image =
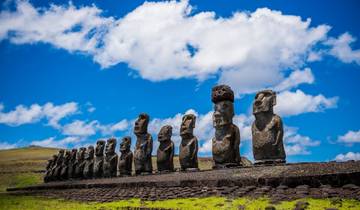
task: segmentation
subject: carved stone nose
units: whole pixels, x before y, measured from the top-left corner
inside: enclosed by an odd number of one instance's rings
[[[255,105],[258,106],[262,104],[262,102],[260,101],[255,101]]]

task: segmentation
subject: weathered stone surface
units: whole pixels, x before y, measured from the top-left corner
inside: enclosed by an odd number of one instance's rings
[[[269,166],[260,166],[182,173],[174,173],[156,174],[145,176],[135,176],[121,177],[109,179],[93,179],[56,182],[51,182],[29,187],[8,189],[8,192],[25,195],[38,195],[47,197],[71,199],[86,201],[92,201],[105,202],[131,198],[140,198],[146,200],[157,200],[169,198],[181,198],[194,197],[217,196],[235,197],[244,196],[254,197],[269,196],[274,202],[283,200],[296,199],[307,197],[318,198],[327,198],[331,197],[356,199],[360,200],[360,189],[345,184],[360,185],[360,161],[355,162],[331,163],[310,163],[292,164]],[[332,194],[322,194],[324,189],[331,190]],[[306,189],[307,194],[298,194],[295,192]]]
[[[44,177],[44,182],[48,182],[51,181],[53,168],[55,167],[58,156],[57,155],[53,155],[52,159],[49,159],[47,164],[46,167],[46,171]]]
[[[121,154],[119,158],[119,160],[118,167],[120,176],[127,176],[131,175],[132,170],[133,154],[130,149],[131,143],[131,137],[129,136],[127,136],[123,138],[121,143],[120,144],[120,150]]]
[[[234,167],[240,165],[240,154],[239,150],[240,142],[240,133],[239,129],[232,121],[234,114],[234,108],[233,104],[234,98],[234,94],[230,87],[225,85],[219,85],[212,88],[212,101],[214,102],[213,125],[215,129],[215,136],[212,140],[212,151],[214,163],[214,168]]]
[[[83,176],[83,171],[85,162],[84,161],[85,153],[86,149],[85,147],[81,147],[81,149],[80,147],[77,153],[75,164],[74,178],[82,178]]]
[[[166,171],[173,171],[174,169],[173,159],[174,153],[174,144],[171,139],[172,133],[172,128],[170,125],[166,125],[161,128],[159,133],[158,136],[159,146],[157,152],[157,168],[159,172]]]
[[[147,114],[143,113],[139,115],[139,116],[135,123],[134,130],[134,134],[136,135],[137,139],[135,147],[134,156],[134,160],[135,172],[138,176],[138,174],[147,173],[147,174],[152,173],[152,164],[151,157],[153,145],[153,141],[152,137],[147,131],[149,121],[149,117]]]
[[[253,105],[253,113],[255,117],[255,121],[252,125],[252,137],[253,153],[255,161],[255,164],[282,163],[286,162],[286,157],[283,142],[283,126],[281,118],[277,115],[273,113],[273,106],[276,105],[276,93],[270,90],[264,90],[257,93]]]
[[[195,127],[196,120],[196,116],[192,114],[188,114],[183,116],[181,125],[180,130],[181,141],[179,149],[179,161],[181,166],[181,170],[198,170],[198,160],[197,156],[198,150],[198,141],[196,137],[194,136],[193,131]]]
[[[66,149],[63,161],[61,168],[60,179],[63,180],[67,180],[69,178],[68,175],[69,166],[69,162],[71,158],[71,153],[68,149],[67,151]]]
[[[103,166],[103,177],[116,177],[117,173],[117,170],[118,156],[115,151],[116,145],[116,140],[115,138],[111,138],[107,140],[105,151],[105,156]]]
[[[103,173],[104,154],[105,144],[106,142],[103,140],[98,140],[96,144],[95,155],[94,161],[93,176],[94,178],[98,178],[102,177]]]
[[[91,178],[93,177],[94,159],[94,148],[93,146],[89,146],[86,151],[84,157],[84,162],[83,177],[87,179]]]
[[[55,167],[54,167],[52,171],[51,180],[59,180],[60,178],[61,173],[61,169],[64,158],[64,154],[65,150],[61,149],[60,151],[59,149],[58,157],[56,161]]]
[[[75,174],[75,165],[77,152],[77,148],[76,150],[75,148],[71,150],[71,154],[70,159],[68,165],[68,178],[74,178]]]

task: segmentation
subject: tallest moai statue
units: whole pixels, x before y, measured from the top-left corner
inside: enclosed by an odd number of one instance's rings
[[[215,105],[214,106],[213,121],[213,125],[215,129],[215,136],[212,140],[212,149],[214,164],[213,168],[217,168],[232,167],[240,165],[240,161],[241,161],[239,148],[240,144],[240,132],[238,127],[234,124],[232,120],[234,115],[234,108],[233,104],[234,100],[234,94],[230,87],[226,85],[219,85],[212,88],[212,101]]]
[[[134,158],[135,172],[137,174],[151,174],[152,172],[152,162],[151,157],[153,146],[153,140],[151,134],[149,134],[147,130],[149,121],[149,115],[143,113],[139,115],[139,116],[135,123],[134,132],[137,138],[136,143],[134,154]]]
[[[273,112],[273,106],[276,105],[276,93],[271,90],[264,90],[257,93],[253,105],[253,113],[255,117],[255,121],[252,125],[252,135],[253,153],[255,161],[255,164],[278,163],[284,163],[286,158],[283,142],[283,126],[281,118]]]

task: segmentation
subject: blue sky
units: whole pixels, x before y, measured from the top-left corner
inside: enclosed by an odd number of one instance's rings
[[[152,117],[149,128],[156,143],[156,135],[162,125],[171,124],[174,128],[174,141],[178,145],[181,116],[185,113],[195,113],[197,117],[196,134],[200,142],[200,156],[211,156],[210,140],[213,134],[211,119],[212,104],[210,99],[211,87],[220,83],[230,85],[236,93],[234,122],[239,126],[241,134],[241,154],[252,159],[250,126],[252,122],[251,105],[255,92],[265,88],[277,90],[278,103],[275,110],[283,119],[285,126],[285,143],[289,161],[318,161],[360,159],[359,98],[357,92],[360,80],[360,42],[355,39],[360,38],[359,5],[358,1],[296,1],[286,4],[280,1],[154,1],[103,1],[54,1],[50,3],[42,1],[6,1],[2,3],[0,14],[0,149],[26,146],[31,144],[68,148],[94,144],[97,139],[130,135],[135,139],[132,133],[133,122],[139,113],[146,112]]]

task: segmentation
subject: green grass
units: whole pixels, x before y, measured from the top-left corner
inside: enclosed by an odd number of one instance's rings
[[[244,207],[248,210],[253,210],[264,209],[268,206],[273,206],[278,210],[282,210],[293,209],[298,201],[305,201],[309,203],[308,209],[316,209],[314,210],[324,209],[332,207],[341,210],[358,210],[360,207],[360,201],[345,199],[338,199],[335,201],[332,199],[305,199],[290,201],[286,201],[276,204],[271,204],[269,200],[266,198],[253,199],[249,198],[227,199],[223,197],[193,198],[181,199],[173,199],[162,201],[142,201],[139,199],[133,199],[104,203],[67,201],[63,200],[26,196],[22,196],[0,195],[0,209],[13,210],[23,209],[30,210],[41,210],[74,209],[79,210],[92,209],[97,210],[114,209],[119,209],[129,207],[165,208],[170,209],[205,209],[209,210],[216,209],[239,209],[239,207]]]

